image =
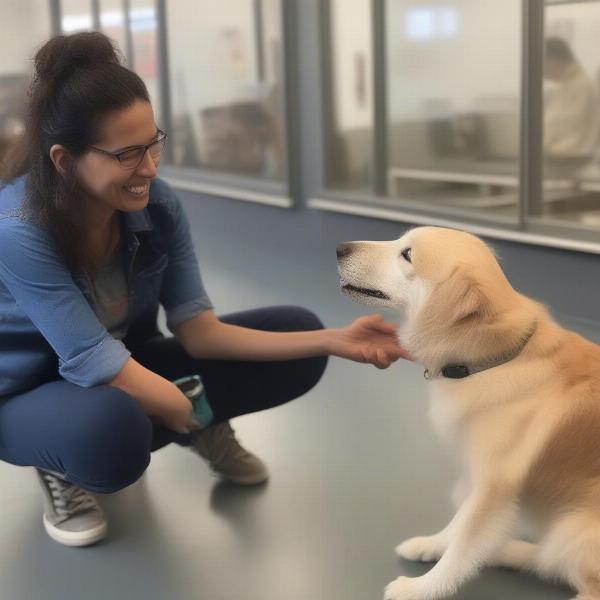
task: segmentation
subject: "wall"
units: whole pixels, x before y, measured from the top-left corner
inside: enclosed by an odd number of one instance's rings
[[[238,97],[241,89],[256,83],[256,73],[252,3],[248,0],[226,0],[217,11],[213,4],[200,0],[178,0],[174,3],[167,2],[168,31],[169,35],[171,80],[174,88],[174,114],[198,110],[202,108],[230,101]],[[220,60],[215,60],[215,54],[224,60],[226,68]],[[191,22],[190,15],[197,17]]]
[[[11,74],[28,72],[31,64],[30,60],[35,51],[32,46],[40,43],[50,36],[50,20],[47,0],[2,0],[0,7],[0,17],[2,24],[2,57],[0,74]]]
[[[475,103],[487,100],[503,101],[510,107],[517,108],[520,78],[521,9],[519,0],[507,0],[500,3],[495,0],[456,0],[449,2],[410,2],[389,0],[387,4],[389,110],[392,121],[401,120],[411,115],[422,116],[423,101],[444,99],[450,112],[473,109]],[[417,11],[423,11],[419,27],[419,15]],[[413,19],[411,28],[409,19]]]

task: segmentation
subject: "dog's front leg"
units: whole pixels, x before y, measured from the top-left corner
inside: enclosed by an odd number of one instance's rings
[[[396,552],[399,557],[413,561],[427,562],[439,560],[446,550],[448,546],[451,535],[454,519],[443,529],[434,535],[428,536],[420,536],[411,538],[406,540],[396,547]]]
[[[447,548],[440,560],[427,574],[417,578],[400,577],[386,587],[384,600],[434,600],[454,594],[460,586],[475,575],[481,567],[487,563],[497,550],[509,537],[516,520],[518,511],[515,492],[504,485],[486,485],[475,490],[461,507],[450,525],[451,534]]]
[[[414,537],[406,540],[396,547],[396,551],[397,555],[408,560],[426,562],[435,561],[439,560],[446,550],[457,518],[455,515],[446,527],[434,535]],[[468,496],[470,487],[468,477],[463,475],[454,486],[452,494],[452,501],[454,506],[457,511]]]

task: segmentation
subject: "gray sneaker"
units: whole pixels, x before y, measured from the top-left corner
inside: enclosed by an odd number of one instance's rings
[[[244,485],[252,485],[264,482],[270,476],[267,467],[259,458],[242,447],[236,438],[235,433],[229,422],[225,421],[202,429],[193,433],[192,449],[208,462],[213,472],[233,482]]]
[[[105,537],[107,529],[107,523],[103,512],[93,497],[84,490],[70,483],[57,473],[36,468],[37,475],[42,489],[44,509],[43,521],[46,531],[51,538],[60,543],[69,546],[86,546],[97,542]]]

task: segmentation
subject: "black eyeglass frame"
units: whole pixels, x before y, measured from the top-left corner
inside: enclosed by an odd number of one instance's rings
[[[121,168],[129,170],[134,170],[141,164],[145,157],[147,151],[153,146],[160,144],[164,144],[166,141],[168,136],[165,132],[159,129],[157,132],[157,138],[148,144],[144,145],[130,147],[120,151],[114,152],[108,151],[91,145],[87,146],[92,150],[106,155],[118,160]],[[144,150],[140,155],[140,161],[134,166],[124,166],[122,162],[122,155],[134,151],[138,151],[140,150]]]

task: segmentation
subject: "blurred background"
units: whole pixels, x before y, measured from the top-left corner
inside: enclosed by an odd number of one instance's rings
[[[298,145],[303,129],[300,111],[303,101],[319,108],[310,116],[321,125],[316,154],[321,156],[319,167],[308,176],[316,181],[312,196],[328,195],[366,209],[376,207],[437,216],[459,222],[486,223],[489,227],[594,242],[600,229],[600,100],[597,89],[600,76],[600,3],[595,1],[393,0],[324,0],[316,3],[316,17],[309,30],[298,28],[297,12],[302,3],[277,0],[172,0],[4,0],[0,12],[6,31],[0,63],[0,156],[21,132],[25,91],[34,47],[52,34],[97,28],[112,37],[121,49],[126,63],[140,74],[150,90],[158,121],[170,134],[168,161],[172,177],[180,182],[215,183],[238,189],[299,201]],[[297,76],[305,67],[299,45],[315,43],[319,66],[301,86]]]

